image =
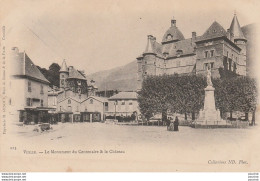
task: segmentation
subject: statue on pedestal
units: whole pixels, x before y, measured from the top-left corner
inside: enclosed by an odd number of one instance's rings
[[[207,68],[207,86],[212,86],[211,75],[211,69],[209,65]]]

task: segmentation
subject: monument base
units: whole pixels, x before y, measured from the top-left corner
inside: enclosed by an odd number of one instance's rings
[[[199,118],[194,122],[194,126],[193,124],[192,127],[199,128],[223,128],[231,126],[227,121],[221,119],[220,115],[220,111],[215,108],[214,90],[216,90],[211,86],[207,86],[205,89],[205,95],[204,106],[204,110],[201,110],[199,114]]]

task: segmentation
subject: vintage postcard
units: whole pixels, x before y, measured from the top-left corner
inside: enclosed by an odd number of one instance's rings
[[[0,164],[0,172],[196,172],[260,172],[260,128],[258,92],[259,88],[259,31],[260,3],[256,0],[165,0],[161,1],[153,0],[126,1],[122,0],[48,0],[44,1],[36,0],[1,0],[0,4],[1,40],[1,72]]]

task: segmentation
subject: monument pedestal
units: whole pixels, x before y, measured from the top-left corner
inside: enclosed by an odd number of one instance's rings
[[[214,92],[215,88],[209,85],[205,88],[205,96],[204,105],[204,109],[200,111],[199,116],[199,117],[195,122],[195,128],[210,128],[223,127],[227,127],[228,123],[224,120],[221,119],[220,115],[220,111],[215,109],[215,101]]]

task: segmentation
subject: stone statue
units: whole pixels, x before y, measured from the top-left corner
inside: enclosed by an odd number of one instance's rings
[[[212,86],[211,75],[211,69],[209,65],[207,68],[207,86]]]

